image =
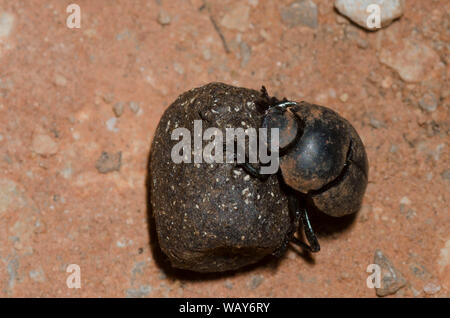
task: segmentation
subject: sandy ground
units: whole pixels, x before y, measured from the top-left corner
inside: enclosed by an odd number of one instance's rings
[[[392,297],[450,297],[449,139],[450,1],[409,0],[402,18],[380,31],[368,33],[334,11],[332,1],[314,0],[318,10],[317,24],[290,23],[281,16],[290,1],[211,1],[205,6],[201,0],[167,1],[138,1],[77,0],[81,10],[81,29],[71,29],[66,26],[66,6],[73,1],[40,0],[20,1],[0,0],[0,297],[100,297],[240,297],[376,297],[375,290],[367,287],[367,266],[374,262],[375,251],[380,250],[402,276],[394,282],[404,286],[391,292]],[[146,192],[147,159],[153,134],[163,112],[182,92],[213,81],[257,89],[264,84],[273,95],[323,104],[337,111],[354,125],[366,146],[370,164],[369,183],[362,210],[350,221],[316,217],[315,222],[322,248],[321,252],[308,258],[292,247],[279,262],[272,261],[230,275],[175,275],[161,267],[149,244]],[[66,284],[68,264],[79,264],[81,272],[81,289],[70,289]]]

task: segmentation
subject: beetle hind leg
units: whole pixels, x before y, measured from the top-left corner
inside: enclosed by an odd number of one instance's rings
[[[308,249],[312,252],[319,252],[320,250],[320,245],[313,229],[312,228],[307,212],[308,211],[304,208],[303,207],[301,214],[301,218],[304,231],[307,239],[309,243]]]
[[[295,218],[294,221],[296,223],[301,221],[304,232],[309,245],[299,239],[292,234],[290,241],[304,249],[314,253],[320,251],[320,245],[313,229],[309,220],[309,219],[306,207],[301,207],[298,199],[295,195],[291,194],[289,197],[289,208],[293,210]]]

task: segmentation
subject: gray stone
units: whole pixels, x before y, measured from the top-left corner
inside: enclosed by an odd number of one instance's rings
[[[132,288],[127,290],[126,292],[127,298],[142,298],[147,296],[151,293],[153,288],[151,286],[147,285],[143,285],[138,288]]]
[[[30,277],[33,281],[41,283],[46,281],[45,275],[42,268],[40,267],[38,268],[30,271],[29,274]]]
[[[231,290],[231,288],[232,290],[234,286],[232,282],[228,280],[226,280],[224,284],[226,288]]]
[[[249,288],[253,290],[254,289],[258,288],[261,284],[263,282],[264,278],[262,275],[253,275],[250,280],[248,286],[249,284]]]
[[[118,152],[114,154],[106,152],[102,152],[102,153],[98,160],[97,161],[95,166],[99,173],[105,174],[111,172],[115,171],[119,171],[121,166],[121,161],[122,153]]]
[[[376,288],[376,294],[381,297],[394,294],[399,290],[404,287],[407,283],[402,274],[397,270],[389,259],[385,256],[381,250],[376,250],[374,257],[374,264],[380,265],[381,271],[381,284],[380,288]]]
[[[102,96],[103,97],[103,101],[108,104],[111,104],[114,100],[114,94],[112,93],[107,93]]]
[[[120,130],[116,127],[117,122],[117,118],[116,117],[112,117],[106,121],[106,126],[108,131],[117,132]]]
[[[11,180],[7,179],[0,179],[0,215],[10,210],[18,209],[22,209],[26,206],[27,202],[26,198],[15,182]]]
[[[164,25],[169,25],[171,22],[171,17],[167,11],[161,9],[158,14],[157,20],[159,24]]]
[[[412,39],[403,39],[395,47],[389,48],[382,48],[379,56],[380,62],[396,70],[404,82],[420,82],[431,77],[435,76],[440,67],[440,57],[434,50],[425,44]]]
[[[9,36],[13,28],[14,20],[15,19],[13,15],[9,13],[3,12],[1,12],[0,15],[0,39],[3,38],[5,38]]]
[[[432,112],[436,110],[438,105],[438,99],[435,95],[435,94],[431,92],[426,92],[419,101],[419,106],[421,109],[425,111]]]
[[[120,117],[123,114],[124,110],[124,103],[122,102],[118,102],[113,105],[113,111],[116,117]]]
[[[370,116],[369,121],[370,126],[376,129],[382,128],[385,127],[385,123],[381,120],[379,120],[372,116]]]
[[[129,104],[129,106],[132,112],[136,114],[139,112],[140,108],[139,103],[132,101]]]
[[[368,6],[372,4],[379,5],[380,9],[380,27],[385,27],[392,23],[392,21],[402,16],[404,12],[405,5],[404,4],[404,0],[336,0],[334,5],[341,14],[347,17],[355,23],[368,30],[377,30],[378,28],[369,26],[367,22],[373,11],[367,11]]]
[[[249,24],[249,20],[250,8],[249,6],[243,3],[243,1],[236,4],[234,8],[231,9],[231,11],[227,12],[221,20],[221,25],[229,29],[237,30],[242,32],[246,30]]]
[[[183,66],[179,63],[174,63],[173,65],[174,69],[178,74],[183,75],[185,71]]]
[[[63,76],[59,74],[56,74],[54,80],[54,84],[57,86],[61,87],[65,87],[67,84],[67,79]]]
[[[424,287],[423,289],[426,294],[431,295],[438,293],[441,289],[441,286],[437,284],[433,283],[427,283]]]
[[[50,156],[56,154],[58,150],[58,147],[56,143],[50,136],[42,134],[41,134],[34,136],[32,143],[32,150],[36,153],[42,156]]]
[[[309,0],[300,0],[292,3],[288,6],[283,8],[281,11],[281,17],[283,22],[290,27],[301,25],[307,26],[314,29],[318,27],[318,10],[316,5],[313,1]]]

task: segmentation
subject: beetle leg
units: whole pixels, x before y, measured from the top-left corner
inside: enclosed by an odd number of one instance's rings
[[[272,174],[264,174],[260,173],[261,169],[260,167],[256,168],[249,163],[247,162],[248,158],[246,154],[245,158],[245,162],[243,163],[236,163],[236,167],[241,167],[251,176],[255,178],[257,178],[263,181],[267,180]],[[224,142],[223,144],[223,148],[224,154],[226,151],[226,142]],[[236,156],[237,156],[235,152],[233,152],[235,161],[237,160]]]
[[[238,163],[237,165],[238,167],[242,167],[247,173],[253,177],[257,178],[263,181],[267,180],[271,175],[272,174],[261,174],[260,171],[261,170],[260,168],[256,168],[249,164],[250,163],[244,162],[246,163]]]
[[[306,208],[300,206],[297,196],[291,194],[289,197],[289,208],[295,211],[294,217],[295,217],[294,221],[297,222],[300,218],[305,234],[306,238],[309,243],[309,245],[292,235],[291,242],[311,252],[318,252],[320,249],[320,245],[310,223],[307,212]]]
[[[308,241],[310,245],[309,244],[311,252],[316,252],[320,251],[320,245],[308,218],[307,210],[303,207],[303,211],[301,214],[301,218],[305,234]]]

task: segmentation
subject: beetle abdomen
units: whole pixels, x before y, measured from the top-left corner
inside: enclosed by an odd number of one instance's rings
[[[316,207],[331,216],[340,217],[349,214],[356,213],[360,208],[367,185],[368,179],[368,162],[365,150],[361,140],[354,129],[350,126],[351,147],[348,160],[340,176],[332,183],[321,191],[311,193],[312,199]]]

